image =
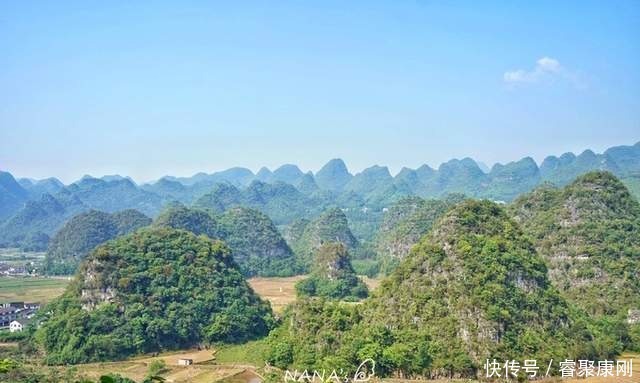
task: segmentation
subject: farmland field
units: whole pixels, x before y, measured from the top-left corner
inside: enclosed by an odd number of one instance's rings
[[[249,279],[248,281],[251,286],[262,298],[266,299],[271,303],[273,310],[277,313],[281,313],[285,306],[296,300],[295,284],[299,281],[305,278],[305,276],[295,276],[293,277],[269,277],[271,278],[262,277]],[[375,289],[379,283],[379,279],[370,278],[366,277],[362,277],[364,281],[371,290]]]
[[[296,296],[295,291],[295,284],[305,277],[303,276],[296,276],[292,277],[286,277],[282,278],[276,277],[269,278],[261,277],[249,279],[248,281],[252,288],[264,299],[268,300],[271,304],[274,311],[280,314],[286,305],[295,301]]]
[[[83,364],[77,365],[73,367],[80,375],[90,379],[98,379],[101,375],[116,373],[137,381],[141,381],[147,375],[150,363],[155,360],[163,360],[166,366],[165,371],[160,374],[170,382],[196,382],[207,383],[216,381],[242,373],[246,371],[246,367],[230,365],[217,365],[213,363],[215,353],[211,350],[187,350],[176,352],[171,352],[152,357],[136,357],[124,361]],[[189,366],[179,366],[177,360],[181,358],[192,359],[194,364]]]
[[[63,277],[58,278],[42,277],[16,277],[2,276],[0,279],[0,302],[21,301],[39,302],[44,303],[49,301],[62,294],[70,279]]]
[[[246,346],[250,353],[258,352],[263,349],[262,342],[258,341],[244,345],[226,346],[218,352],[209,350],[189,350],[167,353],[152,357],[138,357],[124,361],[86,364],[76,365],[72,367],[85,377],[95,379],[104,374],[111,373],[117,373],[133,379],[143,379],[148,369],[150,362],[156,359],[163,359],[166,364],[166,371],[160,374],[169,381],[178,383],[185,382],[210,383],[219,381],[243,383],[255,381],[256,371],[261,371],[265,364],[258,358],[250,362],[251,357],[243,353],[242,349]],[[640,356],[636,354],[624,354],[620,359],[633,359],[633,375],[629,377],[595,377],[575,379],[562,379],[558,377],[545,378],[537,381],[543,383],[635,383],[640,375]],[[478,380],[462,379],[436,379],[429,382],[436,383],[468,383],[479,382]],[[386,378],[375,381],[392,383],[411,382],[426,382],[422,379],[418,380]],[[178,366],[176,361],[180,358],[188,358],[193,359],[194,364],[190,366]]]

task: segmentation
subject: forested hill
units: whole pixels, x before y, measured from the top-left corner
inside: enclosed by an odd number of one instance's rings
[[[546,260],[549,266],[551,280],[567,297],[595,316],[621,316],[625,318],[629,309],[640,309],[640,204],[630,194],[627,188],[611,174],[606,172],[591,172],[579,177],[573,182],[563,188],[543,186],[518,198],[509,208],[511,214],[531,236],[538,251]]]
[[[151,223],[151,219],[136,210],[126,210],[112,214],[94,210],[78,214],[70,219],[55,235],[50,242],[45,259],[45,273],[52,274],[69,275],[75,272],[81,260],[98,245],[115,237],[127,234]]]
[[[204,234],[210,238],[224,240],[232,251],[234,259],[245,276],[290,276],[298,273],[302,270],[296,266],[297,262],[291,249],[268,216],[256,210],[242,207],[234,207],[220,214],[195,208],[188,208],[181,205],[174,205],[163,211],[155,221],[153,226],[187,230],[197,235]]]
[[[499,205],[486,201],[467,201],[458,205],[440,219],[432,231],[422,239],[412,252],[382,285],[373,299],[367,303],[364,316],[371,325],[380,325],[399,330],[413,329],[448,347],[434,354],[434,364],[445,373],[447,364],[454,360],[452,368],[461,372],[480,367],[486,357],[498,355],[513,355],[519,350],[536,350],[537,355],[574,355],[577,340],[572,340],[572,330],[566,325],[574,322],[567,304],[549,284],[546,266],[518,226]]]
[[[350,261],[350,256],[345,245],[340,242],[328,242],[323,244],[315,251],[312,271],[309,277],[298,282],[295,287],[298,295],[303,297],[310,296],[317,296],[329,299],[346,300],[353,301],[364,298],[368,295],[368,288],[359,278],[356,274]]]
[[[619,177],[637,198],[640,194],[640,142],[634,145],[613,147],[600,154],[587,150],[578,155],[566,153],[558,157],[550,155],[539,165],[529,157],[505,164],[496,164],[488,171],[483,171],[476,161],[469,158],[451,160],[442,164],[436,169],[423,165],[415,169],[403,168],[397,175],[392,175],[387,167],[375,165],[356,174],[351,174],[342,159],[332,159],[316,173],[302,172],[296,165],[286,164],[274,170],[263,168],[255,174],[246,168],[234,168],[210,174],[199,173],[191,177],[165,177],[151,184],[138,185],[129,178],[115,175],[98,178],[87,176],[72,184],[66,186],[53,177],[42,180],[16,179],[9,173],[0,171],[0,246],[39,250],[45,250],[50,238],[70,217],[84,211],[95,209],[109,213],[129,209],[135,209],[153,218],[169,203],[176,202],[220,212],[239,206],[255,209],[267,215],[279,226],[287,226],[302,218],[311,219],[331,206],[343,209],[357,238],[370,240],[382,217],[381,211],[405,197],[440,198],[452,193],[461,193],[467,196],[508,202],[546,182],[564,186],[580,175],[593,170],[606,170]]]
[[[431,228],[436,221],[453,206],[464,199],[463,195],[453,194],[438,200],[433,199],[425,200],[419,197],[406,197],[391,206],[386,213],[376,237],[376,249],[378,254],[395,258],[404,258],[410,250]]]
[[[314,260],[314,254],[324,243],[337,242],[344,244],[347,249],[353,249],[358,246],[358,242],[349,228],[349,224],[346,216],[339,208],[332,208],[324,212],[310,222],[300,221],[295,223],[295,228],[288,235],[289,241],[305,269],[310,269]]]
[[[64,294],[49,304],[42,314],[46,319],[36,331],[34,337],[37,346],[46,353],[45,362],[55,364],[78,363],[109,359],[123,359],[130,355],[190,347],[204,343],[227,342],[231,343],[242,342],[266,335],[275,323],[269,303],[261,300],[248,285],[224,243],[181,230],[165,228],[148,228],[108,242],[95,249],[86,259]]]

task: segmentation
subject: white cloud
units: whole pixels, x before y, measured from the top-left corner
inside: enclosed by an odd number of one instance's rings
[[[559,72],[563,69],[562,68],[558,60],[551,58],[547,57],[543,57],[536,62],[536,70],[538,70],[544,72]]]
[[[505,72],[503,77],[505,82],[510,83],[517,83],[534,82],[538,76],[535,76],[535,72],[527,72],[523,70],[517,70]]]
[[[508,71],[504,73],[503,78],[504,82],[511,85],[538,83],[544,81],[551,81],[555,79],[561,79],[569,81],[575,86],[582,89],[585,86],[579,81],[578,76],[564,68],[557,59],[545,56],[537,60],[533,69],[529,70],[520,69]]]

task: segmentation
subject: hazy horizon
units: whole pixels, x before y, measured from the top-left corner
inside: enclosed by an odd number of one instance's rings
[[[66,179],[52,174],[41,177],[33,177],[17,174],[8,169],[0,168],[0,171],[7,171],[17,178],[26,178],[34,180],[40,180],[52,177],[59,179],[66,185],[70,184],[79,180],[86,176],[97,178],[112,176],[119,176],[131,178],[137,184],[141,184],[152,183],[164,177],[169,176],[181,178],[183,177],[187,178],[200,173],[210,174],[234,168],[242,168],[249,169],[252,173],[257,174],[262,167],[267,167],[271,172],[284,165],[296,165],[303,173],[311,172],[315,174],[328,162],[334,159],[339,159],[343,160],[349,172],[355,175],[368,168],[376,165],[388,168],[392,176],[396,176],[404,167],[415,169],[425,164],[436,170],[445,162],[456,159],[461,160],[465,158],[472,158],[481,168],[484,164],[489,170],[496,164],[506,164],[511,162],[515,162],[527,157],[533,158],[537,165],[540,166],[545,157],[552,156],[559,157],[566,153],[572,153],[577,156],[586,150],[590,150],[597,154],[600,154],[610,147],[606,147],[601,150],[597,150],[590,148],[586,148],[576,151],[566,151],[562,153],[550,154],[544,155],[541,159],[537,159],[532,156],[526,155],[519,158],[502,162],[486,163],[470,156],[453,157],[447,160],[437,164],[432,164],[424,163],[413,166],[404,165],[396,169],[382,163],[374,163],[359,169],[354,169],[346,159],[338,157],[329,158],[316,168],[310,169],[304,168],[292,161],[283,163],[273,166],[261,166],[257,168],[253,168],[237,165],[224,168],[208,170],[204,169],[187,174],[165,174],[159,177],[150,179],[138,179],[128,174],[116,172],[106,173],[98,173],[86,172],[73,178]],[[632,143],[623,143],[615,146],[631,146],[640,141],[636,141]]]
[[[20,177],[41,178],[56,176],[68,184],[84,175],[122,174],[144,183],[167,175],[184,176],[242,166],[256,172],[262,165],[273,169],[287,162],[315,172],[330,158],[342,158],[354,174],[374,164],[388,166],[394,175],[404,166],[415,168],[425,163],[434,168],[448,159],[470,157],[489,166],[530,156],[540,163],[545,156],[590,149],[598,153],[613,145],[632,145],[640,139],[640,121],[640,1],[619,1],[616,6],[596,1],[580,2],[580,6],[548,1],[527,4],[426,2],[422,3],[328,1],[318,4],[288,2],[276,3],[213,4],[202,2],[136,4],[128,2],[48,4],[21,2],[3,4],[0,19],[0,168]]]

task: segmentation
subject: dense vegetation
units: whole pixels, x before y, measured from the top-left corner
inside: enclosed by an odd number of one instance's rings
[[[306,270],[310,270],[313,264],[315,252],[319,249],[322,244],[328,242],[338,242],[342,243],[349,249],[353,249],[358,246],[358,242],[352,233],[349,227],[348,221],[344,213],[338,208],[331,208],[321,214],[312,221],[301,221],[294,223],[294,227],[288,235],[292,247],[302,267]]]
[[[203,234],[213,239],[220,239],[225,241],[232,251],[233,257],[245,276],[289,276],[297,274],[300,270],[294,257],[293,253],[270,219],[264,214],[256,210],[240,207],[233,207],[221,214],[217,214],[210,211],[188,208],[178,204],[172,206],[161,213],[154,223],[155,226],[168,227],[187,230],[196,234]]]
[[[404,377],[415,376],[475,376],[487,357],[501,360],[532,358],[542,361],[583,357],[612,357],[621,347],[610,343],[618,334],[604,340],[595,339],[591,323],[569,305],[549,283],[545,265],[516,223],[497,205],[489,202],[467,201],[454,208],[437,223],[374,294],[360,306],[351,307],[319,300],[302,300],[288,309],[281,327],[270,334],[268,360],[277,365],[304,368],[318,368],[329,365],[343,367],[349,372],[365,358],[374,358],[384,374]]]
[[[136,210],[128,210],[111,214],[93,210],[79,214],[70,219],[56,234],[49,243],[49,247],[45,259],[45,272],[54,275],[65,275],[74,274],[79,264],[89,252],[93,250],[97,245],[121,235],[127,234],[139,228],[150,224],[152,220]]]
[[[631,195],[624,185],[611,174],[606,172],[593,172],[581,176],[565,188],[559,189],[549,186],[540,187],[531,193],[518,198],[510,207],[511,213],[533,239],[538,251],[548,262],[551,279],[566,297],[593,315],[619,316],[624,317],[629,309],[640,309],[640,204]]]
[[[269,346],[265,356],[270,364],[282,369],[290,368],[302,370],[327,368],[329,370],[344,368],[347,372],[354,369],[350,356],[341,357],[337,350],[346,349],[352,342],[350,331],[362,319],[356,306],[334,301],[327,301],[321,298],[307,298],[298,300],[286,309],[280,326],[270,333],[267,342]]]
[[[221,224],[217,220],[214,215],[202,210],[188,208],[180,204],[173,204],[163,211],[154,221],[154,225],[160,227],[167,227],[186,230],[198,235],[204,234],[213,239],[220,239],[224,238],[225,234]]]
[[[349,254],[344,244],[339,242],[324,243],[316,251],[312,273],[309,277],[301,281],[296,284],[296,290],[299,296],[317,296],[329,299],[337,299],[353,301],[364,298],[368,295],[368,288],[356,275],[349,258]]]
[[[94,250],[83,263],[74,281],[63,295],[42,310],[44,322],[34,335],[35,341],[46,353],[45,361],[50,364],[73,363],[124,358],[134,354],[189,347],[202,343],[227,342],[242,342],[266,334],[274,323],[269,304],[262,301],[248,286],[224,243],[193,234],[186,231],[162,228],[140,230],[127,236],[110,241]]]
[[[377,236],[376,249],[379,255],[384,257],[403,258],[408,254],[412,246],[416,244],[431,228],[435,221],[454,205],[464,199],[462,195],[452,194],[441,200],[424,200],[418,197],[406,197],[390,207],[384,216],[383,221]]]
[[[498,205],[489,202],[467,201],[455,207],[441,219],[430,233],[422,239],[412,252],[380,287],[375,296],[366,306],[364,317],[368,323],[406,331],[412,329],[430,337],[432,345],[432,370],[439,375],[474,375],[486,358],[512,359],[535,358],[542,360],[565,358],[569,356],[589,356],[594,350],[589,341],[591,334],[583,328],[566,303],[548,281],[546,267],[518,226]]]
[[[219,220],[225,232],[224,240],[233,251],[233,256],[245,275],[250,276],[256,275],[265,276],[290,276],[299,273],[300,269],[297,265],[292,251],[271,220],[264,214],[256,210],[240,207],[227,210],[221,215]]]

